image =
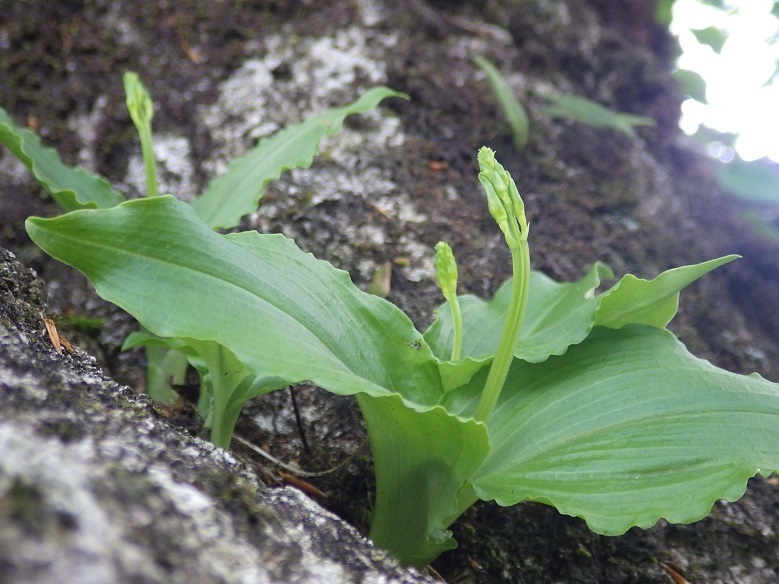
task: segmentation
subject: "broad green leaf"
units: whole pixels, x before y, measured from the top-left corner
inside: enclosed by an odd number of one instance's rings
[[[512,131],[515,147],[519,150],[524,149],[529,139],[529,121],[526,111],[493,63],[478,54],[474,59],[475,63],[484,71],[494,94]]]
[[[728,38],[728,34],[727,31],[716,27],[711,26],[703,29],[692,29],[691,31],[699,43],[710,47],[714,52],[719,54]]]
[[[309,380],[340,395],[361,392],[382,396],[396,391],[413,402],[436,404],[443,390],[432,353],[406,315],[387,301],[360,291],[344,273],[300,250],[292,241],[280,235],[261,235],[254,232],[223,236],[210,229],[188,205],[169,196],[130,201],[112,209],[79,211],[51,219],[31,218],[26,222],[29,235],[45,252],[83,272],[101,296],[132,314],[147,330],[159,336],[213,342],[228,350],[257,377],[278,377],[291,384]]]
[[[654,17],[657,23],[665,27],[671,24],[673,13],[673,7],[675,0],[658,0],[655,5]]]
[[[677,83],[681,91],[693,99],[702,103],[707,103],[706,94],[707,83],[702,76],[697,72],[686,69],[677,69],[673,74],[673,78]]]
[[[563,118],[572,119],[596,128],[604,128],[617,130],[631,137],[635,137],[634,126],[655,126],[654,120],[647,117],[631,114],[615,112],[594,101],[575,95],[566,95],[544,94],[543,98],[553,103],[555,105],[546,107],[542,110],[545,115],[554,118]]]
[[[270,181],[279,178],[284,170],[298,167],[307,168],[311,165],[322,139],[339,131],[345,118],[349,115],[363,113],[374,108],[386,97],[397,97],[408,99],[406,95],[384,87],[377,87],[369,90],[353,103],[345,107],[332,109],[279,132],[263,140],[248,154],[233,161],[226,172],[212,181],[205,192],[190,203],[206,223],[215,229],[236,227],[243,216],[256,210],[265,185]]]
[[[663,328],[672,320],[678,309],[680,291],[693,282],[712,270],[741,256],[730,255],[698,264],[671,269],[664,272],[654,279],[649,281],[638,278],[630,274],[626,275],[614,286],[600,296],[600,305],[597,312],[595,324],[612,328],[618,328],[628,324],[643,324]]]
[[[515,357],[532,362],[543,361],[551,355],[560,355],[571,345],[581,342],[589,333],[592,327],[599,301],[593,294],[602,277],[612,277],[610,269],[602,263],[597,263],[579,282],[560,284],[539,272],[531,272],[530,290],[527,311],[515,350]],[[463,356],[479,360],[494,355],[500,337],[511,292],[511,279],[501,286],[492,300],[487,302],[470,295],[461,296],[460,300],[463,322]],[[445,305],[437,310],[437,318],[425,334],[425,339],[439,359],[448,361],[453,340],[453,330],[451,313]]]
[[[763,203],[776,205],[779,201],[779,164],[766,159],[749,162],[737,159],[725,164],[719,164],[716,175],[719,184],[733,195],[748,202]]]
[[[56,151],[42,145],[39,138],[32,131],[17,126],[4,109],[0,108],[0,140],[31,172],[65,211],[70,211],[85,208],[110,208],[124,201],[124,196],[113,190],[107,181],[98,175],[92,174],[78,167],[71,167],[64,164]]]
[[[527,499],[553,505],[564,514],[583,517],[594,532],[617,536],[633,526],[648,528],[662,517],[673,523],[690,523],[707,515],[716,499],[736,500],[744,493],[747,479],[759,472],[766,476],[779,468],[779,386],[756,375],[741,376],[717,368],[693,355],[667,330],[633,324],[618,330],[597,327],[584,343],[570,348],[564,355],[539,364],[515,362],[495,411],[487,422],[493,451],[472,481],[479,496],[509,506]],[[478,385],[460,390],[460,411],[475,407]]]
[[[477,422],[456,417],[441,407],[419,408],[405,402],[397,395],[374,397],[363,394],[357,396],[368,429],[375,466],[377,483],[375,509],[370,537],[377,546],[390,550],[403,563],[422,568],[441,553],[457,546],[446,527],[476,500],[473,490],[467,481],[484,461],[489,451],[489,442],[485,426]]]

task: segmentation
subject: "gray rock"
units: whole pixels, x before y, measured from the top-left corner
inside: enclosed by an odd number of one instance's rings
[[[93,358],[78,351],[73,355],[56,353],[43,326],[44,295],[42,282],[7,251],[0,249],[0,582],[17,583],[210,582],[251,583],[292,582],[426,582],[430,580],[398,566],[353,529],[293,488],[269,489],[254,474],[226,452],[173,427],[151,407],[150,401],[105,377]]]

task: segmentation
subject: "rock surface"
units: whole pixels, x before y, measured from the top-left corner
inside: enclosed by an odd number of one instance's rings
[[[149,401],[105,377],[92,358],[78,350],[74,355],[56,354],[43,326],[43,286],[33,273],[13,260],[13,255],[0,248],[0,581],[7,584],[84,583],[271,583],[290,582],[419,583],[431,580],[398,567],[352,528],[292,487],[266,489],[255,474],[231,455],[177,429],[151,407]]]

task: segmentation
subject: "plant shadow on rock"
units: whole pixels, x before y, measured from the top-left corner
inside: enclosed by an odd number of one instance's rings
[[[485,140],[502,154],[520,186],[529,210],[544,207],[536,222],[533,216],[534,266],[559,279],[578,279],[582,266],[602,258],[619,272],[656,273],[666,267],[773,244],[750,236],[746,244],[733,236],[747,229],[723,203],[700,189],[710,184],[694,155],[679,153],[670,140],[677,120],[668,118],[669,103],[676,104],[670,79],[664,79],[645,50],[616,40],[614,31],[605,30],[603,44],[617,49],[599,53],[595,44],[579,67],[565,67],[579,46],[576,33],[552,14],[528,12],[528,7],[485,8],[485,20],[508,29],[522,53],[512,48],[489,57],[532,78],[545,78],[584,95],[613,94],[616,107],[656,117],[659,129],[642,131],[646,146],[588,128],[533,117],[529,150],[512,158],[511,140],[468,55],[457,58],[464,48],[485,40],[462,29],[449,17],[474,18],[483,3],[462,3],[456,8],[437,7],[446,17],[431,43],[425,22],[409,23],[387,59],[387,84],[412,95],[410,104],[394,104],[406,134],[405,147],[391,149],[393,159],[368,161],[389,169],[427,222],[404,222],[357,198],[272,207],[276,213],[259,217],[262,230],[292,232],[301,245],[350,272],[358,283],[367,284],[368,274],[358,266],[361,256],[376,261],[405,259],[404,235],[430,248],[440,239],[448,239],[459,254],[463,287],[486,297],[508,276],[508,257],[492,227],[475,181],[473,152]],[[693,582],[698,574],[730,574],[728,567],[775,554],[777,525],[773,483],[756,479],[742,502],[715,507],[712,518],[690,527],[665,525],[613,539],[590,534],[582,522],[535,503],[504,510],[488,504],[476,505],[454,527],[461,549],[443,556],[436,565],[451,581],[536,581],[666,582],[657,558],[681,568]],[[48,59],[31,59],[13,51],[4,54],[16,68],[0,67],[0,83],[16,101],[7,105],[18,120],[35,115],[48,144],[65,145],[64,156],[74,163],[84,154],[82,140],[68,130],[75,116],[89,114],[101,93],[116,107],[97,117],[100,139],[92,152],[95,167],[120,182],[133,149],[132,129],[123,118],[119,72],[134,63],[138,48],[92,32],[112,16],[100,8],[82,7],[58,19],[40,19],[41,3],[15,4],[15,34],[25,34]],[[163,132],[184,131],[192,145],[193,168],[208,160],[212,143],[205,129],[189,122],[196,106],[212,104],[219,84],[247,55],[262,54],[262,32],[272,33],[290,16],[289,34],[333,33],[360,15],[351,2],[330,2],[322,8],[296,10],[275,2],[266,12],[237,7],[225,18],[197,3],[181,3],[167,13],[149,14],[128,4],[119,6],[120,15],[146,34],[157,32],[145,72],[159,102],[155,128]],[[752,295],[765,307],[777,293],[776,278],[769,272],[756,279],[748,257],[723,275],[713,274],[691,291],[673,328],[694,353],[740,373],[758,370],[771,379],[779,379],[779,349],[762,311],[757,322],[736,305],[745,284],[762,287]],[[303,453],[288,392],[279,392],[247,407],[236,432],[287,460],[300,456],[300,465],[319,470],[333,466],[360,447],[364,433],[354,401],[306,388],[298,393],[311,454]],[[133,322],[95,297],[79,275],[46,259],[26,242],[20,225],[28,215],[58,213],[26,181],[2,190],[3,242],[48,281],[52,310],[104,316],[108,319],[96,341],[77,337],[76,343],[101,356],[108,372],[138,388],[143,374],[138,354],[119,354],[118,348]],[[362,450],[351,465],[329,477],[312,480],[327,496],[319,501],[364,528],[370,493],[368,449]],[[423,329],[440,299],[430,276],[415,282],[410,271],[395,269],[390,296]],[[386,242],[350,252],[349,225],[378,227]],[[73,29],[69,58],[79,65],[75,72],[51,71],[41,64],[59,60],[63,33]],[[289,187],[306,190],[305,178],[292,176],[269,189],[268,202],[289,197]],[[581,11],[590,26],[599,26],[599,3],[570,2],[567,9]],[[198,67],[182,48],[182,36],[208,54],[208,62]],[[464,87],[451,82],[456,74],[470,81]],[[653,88],[632,98],[631,87]],[[392,17],[377,26],[392,28]],[[427,162],[444,162],[436,171]]]

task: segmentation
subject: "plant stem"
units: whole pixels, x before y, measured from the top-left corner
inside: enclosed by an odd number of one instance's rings
[[[153,150],[153,145],[151,127],[150,121],[147,125],[139,126],[138,131],[141,144],[142,154],[144,164],[146,183],[146,193],[147,197],[151,197],[158,196],[158,189],[156,167],[156,162]]]
[[[512,250],[512,263],[513,273],[512,290],[506,320],[500,339],[497,352],[490,369],[487,380],[474,416],[477,421],[486,421],[496,405],[514,357],[514,349],[524,317],[529,293],[530,259],[528,241],[523,240],[517,251]]]
[[[453,299],[449,301],[449,305],[452,312],[454,337],[452,349],[451,360],[456,361],[460,360],[462,351],[463,337],[463,329],[461,312],[458,297],[455,295]]]
[[[220,348],[216,348],[210,361],[209,366],[209,374],[211,385],[212,397],[211,442],[218,446],[228,451],[232,435],[232,429],[231,427],[225,436],[224,420],[227,404],[228,389],[225,386],[225,377],[223,367],[223,356]]]

